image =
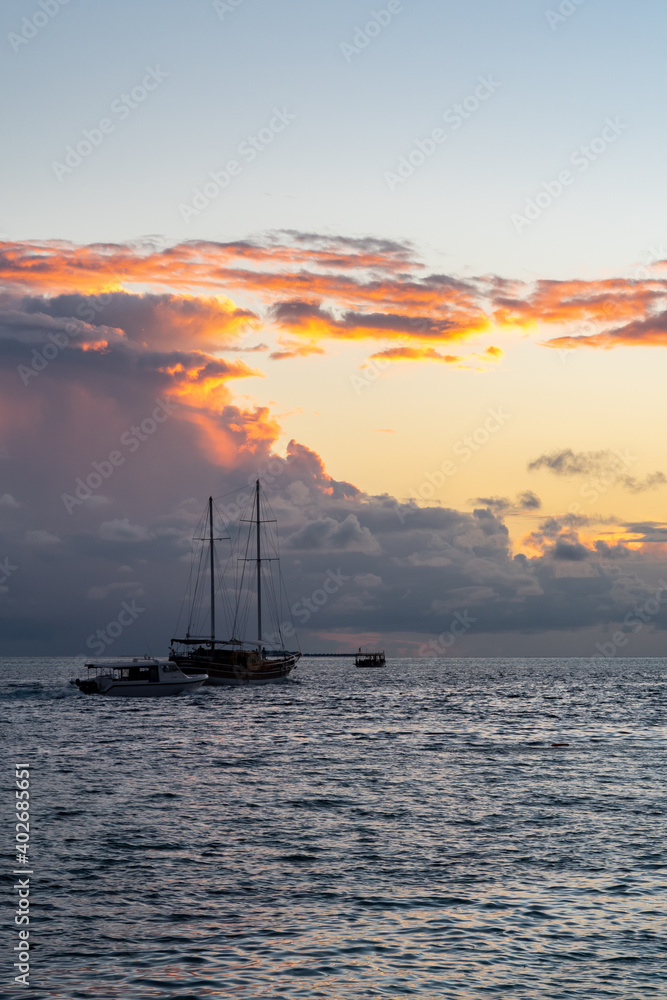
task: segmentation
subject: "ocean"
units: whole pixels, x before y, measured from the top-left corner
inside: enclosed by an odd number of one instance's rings
[[[4,924],[10,929],[1,994],[13,993],[15,948],[29,942],[29,997],[86,998],[331,998],[437,997],[464,1000],[490,997],[629,1000],[667,997],[665,739],[667,732],[667,659],[495,659],[389,660],[385,669],[356,670],[351,659],[303,659],[289,680],[259,688],[205,688],[186,696],[156,699],[116,699],[83,695],[67,681],[84,673],[82,659],[5,659],[0,662],[2,716],[11,749],[5,771],[4,845],[14,844],[14,764],[29,770],[30,820],[28,866],[7,853],[4,873],[10,889]],[[29,926],[13,925],[18,882],[29,878]]]

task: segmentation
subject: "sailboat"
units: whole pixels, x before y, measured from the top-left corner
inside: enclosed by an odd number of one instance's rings
[[[170,657],[186,675],[207,674],[209,685],[265,684],[278,681],[288,676],[298,663],[301,653],[284,651],[283,627],[279,624],[269,640],[264,639],[262,615],[263,609],[262,583],[265,577],[264,564],[278,561],[276,557],[262,555],[262,525],[273,519],[262,519],[260,480],[256,480],[251,515],[244,521],[249,525],[245,557],[239,559],[243,564],[255,562],[256,638],[240,639],[235,634],[243,618],[242,608],[246,594],[244,573],[237,589],[230,639],[219,639],[216,635],[215,543],[224,539],[214,537],[213,497],[209,497],[207,515],[207,534],[198,540],[208,544],[208,570],[210,578],[209,607],[210,632],[207,636],[192,634],[193,623],[196,612],[196,596],[200,589],[197,582],[186,637],[171,639]],[[252,534],[255,538],[255,556],[248,558]],[[266,652],[264,641],[279,645],[277,650]]]

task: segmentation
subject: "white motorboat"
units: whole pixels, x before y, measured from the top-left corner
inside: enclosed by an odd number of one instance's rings
[[[84,693],[126,697],[148,697],[176,695],[184,691],[193,691],[202,686],[208,678],[206,674],[188,676],[181,671],[177,664],[168,659],[161,659],[145,656],[95,663],[91,662],[86,664],[88,675],[84,680],[77,679],[70,682],[75,685]]]

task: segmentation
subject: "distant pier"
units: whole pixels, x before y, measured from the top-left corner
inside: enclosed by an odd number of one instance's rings
[[[316,653],[307,652],[302,654],[303,657],[318,657],[322,658],[327,657],[342,657],[353,658],[356,654],[355,652],[337,653],[318,652]],[[265,656],[283,655],[286,651],[266,651]]]

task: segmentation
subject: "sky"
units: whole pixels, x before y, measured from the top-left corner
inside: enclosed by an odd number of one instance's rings
[[[5,655],[72,655],[91,651],[97,631],[134,616],[107,647],[109,655],[167,651],[185,588],[193,535],[205,503],[262,478],[278,519],[285,580],[304,651],[347,651],[364,643],[404,656],[663,655],[667,617],[667,451],[663,431],[663,360],[667,339],[667,217],[662,185],[665,5],[575,0],[320,2],[301,0],[142,0],[7,0],[0,9],[3,136],[0,235],[0,634]],[[329,579],[338,581],[323,605],[311,601]],[[222,501],[234,531],[239,517]]]

